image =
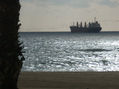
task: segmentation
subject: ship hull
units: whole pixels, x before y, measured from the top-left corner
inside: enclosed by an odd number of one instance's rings
[[[99,33],[100,32],[102,28],[101,27],[97,27],[87,28],[80,28],[71,26],[70,28],[71,32],[75,32],[73,33],[77,32],[82,33]]]

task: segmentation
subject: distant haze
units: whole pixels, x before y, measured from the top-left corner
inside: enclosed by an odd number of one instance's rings
[[[50,32],[55,31],[70,31],[70,30],[69,26],[72,25],[73,22],[78,22],[76,21],[83,22],[87,21],[85,22],[93,21],[94,17],[97,17],[97,19],[100,23],[103,29],[102,31],[119,31],[119,0],[22,0],[21,3],[21,7],[22,5],[21,11],[20,20],[22,24],[21,29],[21,31],[37,31],[42,32],[46,31]]]

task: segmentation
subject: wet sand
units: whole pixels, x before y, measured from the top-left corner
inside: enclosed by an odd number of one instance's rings
[[[22,72],[19,79],[19,84],[18,82],[19,89],[119,89],[119,72]]]

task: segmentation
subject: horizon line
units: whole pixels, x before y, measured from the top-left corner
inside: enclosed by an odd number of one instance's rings
[[[31,33],[29,32],[37,33],[35,32],[44,33],[52,33],[55,32],[53,33],[60,32],[58,33],[67,32],[72,33],[69,31],[43,31],[45,32],[41,31],[23,31],[18,33]],[[119,32],[119,31],[102,31],[98,33],[110,32]],[[78,33],[80,32],[75,32]]]

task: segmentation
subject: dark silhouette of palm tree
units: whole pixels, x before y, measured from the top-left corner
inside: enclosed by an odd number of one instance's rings
[[[18,89],[17,86],[18,77],[22,66],[22,61],[23,63],[24,58],[22,50],[23,48],[22,44],[19,40],[19,35],[18,31],[20,26],[19,22],[19,18],[20,6],[21,8],[19,1],[20,0],[0,0],[0,89]]]

